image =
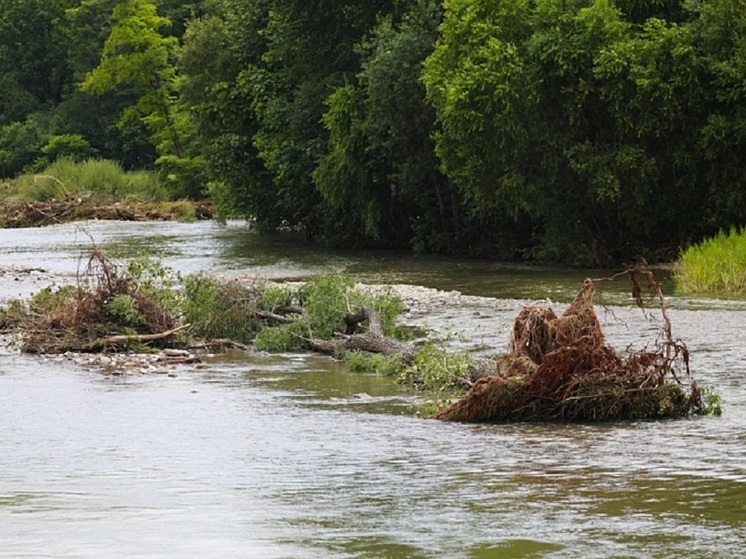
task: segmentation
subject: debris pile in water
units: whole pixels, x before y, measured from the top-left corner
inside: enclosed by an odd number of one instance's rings
[[[153,342],[170,338],[182,329],[176,325],[177,321],[159,304],[143,292],[142,286],[133,275],[113,265],[97,247],[92,253],[85,272],[79,280],[87,279],[89,284],[85,290],[81,284],[66,300],[60,302],[60,308],[52,312],[31,318],[24,328],[21,350],[26,353],[45,354],[100,351],[142,342]]]
[[[639,307],[644,308],[638,276],[646,277],[651,294],[657,299],[664,319],[663,337],[656,342],[654,349],[621,355],[607,345],[593,306],[594,281],[587,278],[567,310],[558,318],[550,307],[526,306],[515,320],[509,353],[496,374],[479,379],[465,396],[438,414],[438,419],[465,422],[518,421],[597,421],[683,417],[701,411],[702,405],[700,390],[690,375],[688,350],[682,342],[674,341],[662,294],[649,269],[640,266],[626,272],[632,283],[632,292]]]

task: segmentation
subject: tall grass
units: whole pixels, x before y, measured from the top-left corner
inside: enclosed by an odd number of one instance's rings
[[[39,173],[23,175],[4,185],[6,202],[38,202],[71,195],[76,196],[89,196],[98,203],[109,203],[123,200],[149,202],[161,202],[169,199],[168,192],[159,182],[155,173],[144,171],[125,171],[119,163],[108,160],[94,159],[78,162],[62,157]]]
[[[746,295],[746,230],[733,228],[727,234],[721,231],[714,237],[690,247],[683,252],[677,264],[674,279],[677,292],[684,294],[707,294]]]

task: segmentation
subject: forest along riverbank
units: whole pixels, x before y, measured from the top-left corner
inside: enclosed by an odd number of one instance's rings
[[[48,361],[0,347],[0,378],[3,472],[0,485],[0,556],[96,557],[250,555],[266,557],[350,558],[377,555],[399,558],[519,556],[542,554],[550,558],[640,556],[729,558],[746,549],[746,526],[741,505],[746,501],[746,404],[744,332],[746,317],[740,302],[674,301],[669,310],[675,336],[688,343],[694,377],[723,396],[724,416],[660,422],[627,422],[596,425],[522,424],[474,426],[425,421],[404,413],[410,400],[388,378],[348,373],[328,358],[293,355],[237,357],[179,366],[176,377],[157,374],[101,375],[64,360]],[[257,241],[240,227],[218,228],[208,224],[125,224],[114,222],[90,224],[97,242],[124,257],[151,249],[169,265],[186,273],[207,270],[227,276],[301,280],[316,273],[362,271],[360,275],[381,285],[419,278],[424,286],[396,286],[409,308],[402,320],[426,325],[448,336],[451,346],[481,354],[507,350],[512,323],[525,301],[549,297],[566,302],[579,285],[560,274],[512,272],[479,263],[380,259],[369,254],[303,253]],[[2,299],[74,278],[89,237],[70,225],[41,230],[0,231],[6,269],[0,276]],[[661,326],[626,304],[596,308],[607,338],[617,349],[648,344]]]

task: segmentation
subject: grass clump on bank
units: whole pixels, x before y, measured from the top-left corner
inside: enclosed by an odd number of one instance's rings
[[[212,217],[212,205],[207,202],[197,203],[187,200],[174,200],[169,191],[159,179],[157,173],[146,171],[125,171],[119,163],[107,160],[95,159],[76,161],[61,157],[38,173],[27,174],[0,184],[0,227],[27,227],[90,219],[102,219],[136,221],[161,220],[193,221],[197,219]]]
[[[467,354],[457,354],[446,351],[433,342],[426,342],[418,351],[412,364],[401,372],[399,378],[401,382],[410,385],[427,392],[454,393],[460,392],[471,385],[473,373],[477,366],[474,360]]]
[[[393,354],[389,356],[360,351],[351,351],[344,356],[344,360],[347,367],[350,372],[365,373],[374,373],[389,377],[400,378],[408,368],[402,363],[401,355]]]
[[[125,171],[119,163],[110,160],[92,159],[79,162],[62,157],[38,173],[23,175],[3,185],[3,199],[9,203],[21,203],[44,202],[52,199],[70,197],[90,197],[93,202],[103,204],[126,200],[142,202],[163,202],[170,199],[168,192],[159,182],[156,174],[148,171]]]
[[[721,231],[714,237],[703,241],[683,251],[677,263],[674,278],[676,289],[679,293],[690,295],[713,294],[736,295],[746,295],[746,230],[733,228],[727,233]]]

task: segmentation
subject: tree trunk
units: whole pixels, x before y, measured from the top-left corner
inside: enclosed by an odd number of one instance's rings
[[[345,351],[364,351],[386,355],[400,354],[403,362],[408,365],[412,363],[416,354],[416,349],[414,344],[397,341],[384,335],[380,315],[375,311],[369,308],[363,307],[353,314],[348,314],[345,318],[347,329],[345,334],[338,333],[333,340],[327,340],[316,338],[307,338],[306,341],[313,350],[328,354],[339,354]],[[364,320],[368,320],[368,328],[365,332],[356,333],[359,326]]]

